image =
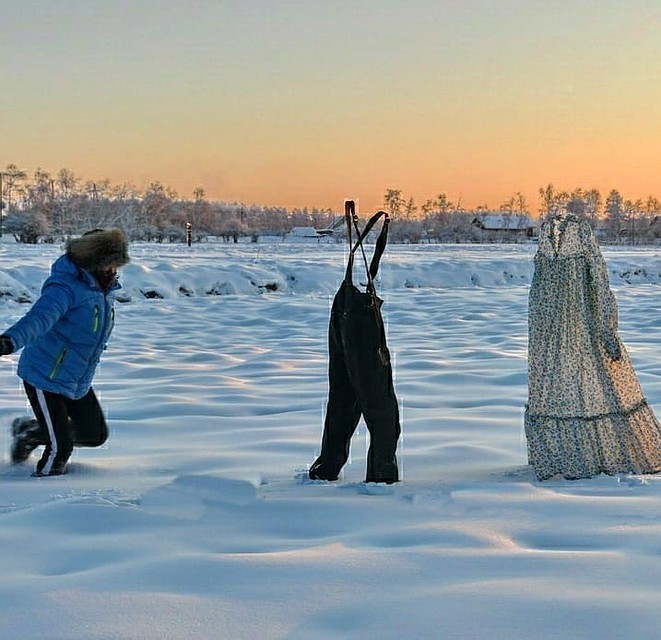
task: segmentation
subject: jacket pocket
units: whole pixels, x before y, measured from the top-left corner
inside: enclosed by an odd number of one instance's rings
[[[49,379],[54,379],[61,365],[65,358],[67,353],[67,349],[63,348],[60,353],[56,360],[54,365],[49,375]]]
[[[92,331],[93,333],[97,333],[99,329],[100,317],[100,310],[98,305],[94,305],[93,312]]]

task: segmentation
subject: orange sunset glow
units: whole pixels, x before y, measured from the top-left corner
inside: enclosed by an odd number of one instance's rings
[[[0,168],[12,162],[30,174],[39,168],[55,173],[65,167],[85,179],[132,183],[139,188],[158,180],[187,198],[200,186],[208,199],[280,206],[338,208],[346,197],[357,198],[364,210],[381,207],[386,189],[399,189],[420,204],[442,192],[467,207],[498,206],[517,192],[524,193],[531,209],[538,209],[538,188],[552,182],[558,189],[617,189],[629,198],[661,197],[658,163],[661,135],[658,113],[661,102],[661,5],[655,0],[501,0],[406,1],[376,0],[105,2],[98,0],[34,1],[8,4],[2,11],[1,67],[2,87]]]

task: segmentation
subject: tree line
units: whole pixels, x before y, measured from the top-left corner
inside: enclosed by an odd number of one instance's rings
[[[207,199],[203,188],[195,188],[191,198],[182,198],[172,189],[156,180],[142,190],[129,183],[114,185],[108,180],[85,181],[66,168],[55,174],[39,169],[31,176],[13,164],[8,164],[0,174],[0,205],[2,209],[2,232],[14,235],[19,242],[53,241],[80,233],[89,228],[121,226],[132,240],[182,242],[186,237],[186,223],[191,223],[194,239],[198,240],[209,235],[236,242],[241,237],[255,237],[266,234],[282,236],[296,226],[310,226],[323,229],[333,223],[335,216],[330,209],[288,209],[281,207],[247,205],[240,203],[212,202]]]
[[[514,227],[506,222],[513,217],[539,225],[542,219],[556,211],[562,209],[572,200],[581,200],[584,205],[584,216],[603,240],[611,242],[645,243],[658,241],[661,236],[661,225],[659,219],[661,212],[661,200],[651,195],[644,199],[628,200],[616,189],[612,189],[604,198],[599,190],[578,188],[569,191],[557,189],[550,183],[538,189],[539,204],[535,212],[521,192],[517,192],[494,209],[485,203],[469,210],[464,207],[460,199],[453,203],[444,192],[435,198],[426,200],[419,208],[412,197],[405,197],[400,189],[388,189],[384,197],[384,206],[399,224],[395,231],[396,239],[414,241],[460,242],[465,241],[478,242],[494,238],[507,239],[507,234],[485,236],[474,225],[475,220],[494,214],[503,221],[503,229]]]
[[[132,240],[182,242],[186,240],[186,224],[190,222],[194,241],[213,235],[235,243],[244,236],[254,240],[263,235],[283,236],[294,227],[301,226],[323,229],[340,226],[341,215],[330,209],[273,207],[209,201],[202,187],[195,188],[190,198],[182,198],[172,189],[156,180],[142,190],[129,183],[113,185],[109,180],[91,181],[81,178],[66,168],[54,174],[39,168],[31,176],[14,164],[8,164],[0,173],[0,233],[12,234],[18,241],[28,243],[57,241],[91,228],[121,226]],[[658,239],[659,225],[653,224],[661,212],[661,204],[655,196],[634,200],[625,199],[615,188],[604,198],[597,189],[562,191],[549,184],[538,189],[539,205],[535,214],[520,191],[494,209],[485,204],[467,210],[460,201],[452,202],[444,192],[417,207],[413,197],[405,197],[400,189],[386,189],[382,206],[392,215],[391,237],[394,242],[478,242],[486,240],[474,224],[475,218],[494,213],[503,217],[522,216],[540,218],[574,198],[581,198],[585,203],[586,216],[594,228],[599,228],[604,238],[615,242],[635,238],[639,243]]]

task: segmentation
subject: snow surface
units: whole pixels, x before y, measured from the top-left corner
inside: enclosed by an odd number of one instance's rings
[[[308,482],[304,471],[318,452],[327,391],[327,325],[332,296],[344,272],[344,245],[269,245],[131,246],[133,262],[122,271],[124,304],[118,304],[116,329],[94,384],[108,416],[112,436],[102,449],[75,450],[68,476],[39,479],[30,477],[37,455],[23,466],[8,465],[9,424],[28,407],[15,373],[17,354],[0,360],[0,439],[6,453],[0,472],[0,637],[11,639],[375,639],[658,638],[661,621],[661,477],[600,477],[593,480],[536,482],[526,464],[523,411],[526,395],[527,301],[535,246],[390,246],[379,279],[404,429],[398,453],[404,482],[391,486],[363,484],[367,438],[362,422],[353,441],[351,459],[339,483]],[[661,252],[657,249],[604,249],[620,311],[620,329],[650,403],[661,413],[660,322]],[[0,331],[18,319],[30,306],[16,299],[34,299],[60,247],[0,244]]]

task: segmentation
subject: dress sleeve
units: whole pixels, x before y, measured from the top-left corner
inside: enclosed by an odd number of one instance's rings
[[[610,356],[618,360],[620,356],[620,349],[618,337],[618,310],[615,297],[610,287],[607,267],[599,246],[590,227],[587,223],[582,223],[581,233],[589,270],[589,276],[590,296],[596,328],[598,332],[598,338]]]

